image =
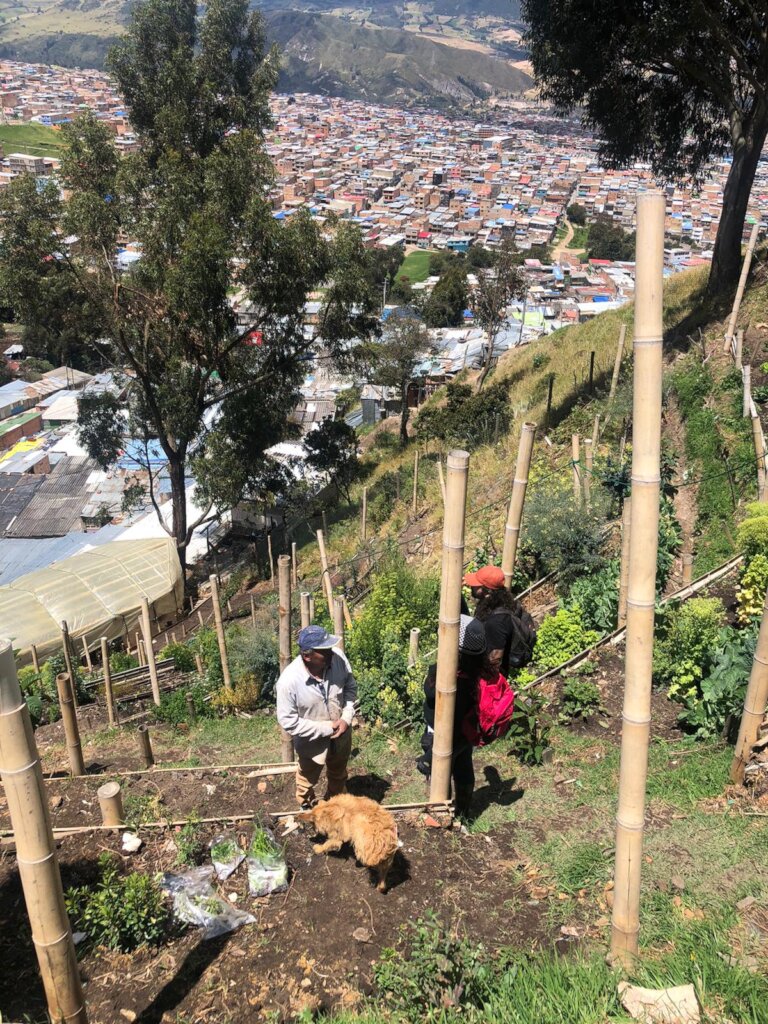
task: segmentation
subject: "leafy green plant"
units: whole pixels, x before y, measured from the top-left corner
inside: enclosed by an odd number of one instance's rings
[[[581,609],[582,619],[585,626],[602,634],[612,631],[616,626],[618,614],[619,561],[611,560],[604,568],[595,573],[581,577],[573,582],[570,588],[567,604],[571,606],[576,605]]]
[[[768,556],[768,518],[763,515],[749,516],[740,523],[737,529],[737,548],[748,560],[758,555]]]
[[[158,820],[161,815],[160,807],[162,802],[160,796],[156,794],[136,794],[128,793],[124,799],[124,818],[127,829],[135,830],[143,824],[149,823]]]
[[[175,669],[180,672],[185,673],[189,673],[195,671],[195,659],[194,652],[186,644],[177,642],[175,643],[170,643],[161,650],[158,655],[159,660],[173,659]]]
[[[118,650],[112,652],[109,657],[109,663],[111,671],[116,674],[139,666],[138,659],[133,655],[125,651]]]
[[[757,634],[756,628],[743,630],[723,629],[719,647],[712,660],[711,669],[696,691],[687,694],[683,699],[684,707],[679,716],[678,721],[698,739],[708,739],[721,735],[730,719],[731,726],[728,733],[733,734],[741,718],[745,694],[754,655]]]
[[[606,492],[593,490],[593,498],[588,509],[576,503],[571,483],[562,478],[548,478],[532,485],[532,492],[527,501],[525,523],[525,543],[535,552],[541,567],[545,572],[558,571],[561,586],[567,586],[573,581],[599,570],[605,562],[603,554],[603,532],[610,500]]]
[[[563,687],[561,707],[561,719],[565,721],[571,721],[575,719],[587,717],[593,713],[600,710],[602,706],[600,690],[594,682],[588,679],[573,678],[568,680]]]
[[[653,670],[656,680],[667,685],[669,698],[682,699],[697,694],[699,682],[707,675],[718,645],[725,616],[723,604],[718,598],[693,598],[687,602],[672,607],[660,615],[659,624],[662,637],[654,646]]]
[[[230,670],[234,681],[244,680],[257,683],[262,702],[273,701],[275,686],[280,673],[279,664],[279,646],[276,633],[243,625],[231,625],[227,631],[227,641]]]
[[[230,690],[223,686],[217,690],[212,699],[212,707],[224,712],[245,711],[252,711],[259,707],[261,700],[261,685],[253,674],[248,674],[241,677]]]
[[[580,606],[574,603],[571,607],[559,609],[556,614],[545,619],[539,628],[533,659],[535,664],[543,670],[554,668],[593,644],[601,637],[598,632],[585,628],[582,618],[582,612]]]
[[[548,705],[545,699],[539,694],[530,691],[516,699],[507,738],[509,745],[509,752],[525,765],[540,765],[543,761],[544,751],[547,749],[551,725],[547,712]],[[521,679],[522,672],[515,682],[524,685]]]
[[[387,627],[382,638],[383,650],[380,667],[364,666],[358,674],[358,702],[362,717],[371,722],[381,721],[392,726],[406,721],[413,723],[421,721],[424,698],[423,683],[424,669],[420,664],[409,669],[405,644],[399,640],[395,631]]]
[[[509,404],[509,383],[502,378],[485,387],[480,393],[464,383],[453,383],[446,388],[446,402],[438,405],[436,401],[428,403],[422,408],[416,421],[415,430],[420,440],[438,439],[447,444],[458,444],[470,450],[484,444],[493,443],[497,435],[508,432],[511,419],[511,412]]]
[[[745,625],[755,621],[761,616],[766,593],[768,586],[768,557],[759,553],[753,557],[742,572],[737,592],[738,618],[739,622]]]
[[[154,717],[159,721],[174,725],[190,722],[190,711],[186,695],[191,695],[193,708],[194,718],[210,717],[214,712],[212,702],[205,699],[209,692],[209,687],[204,683],[199,682],[190,686],[176,689],[162,695],[160,705],[154,708]]]
[[[191,866],[200,864],[205,852],[205,844],[202,833],[202,826],[198,814],[194,813],[189,816],[187,821],[175,835],[174,839],[177,849],[176,863],[180,865],[187,865]]]
[[[190,642],[190,646],[193,653],[199,655],[204,666],[206,678],[211,684],[220,684],[223,680],[222,668],[217,636],[215,630],[209,626],[204,626],[197,630]]]
[[[101,854],[98,862],[99,878],[93,887],[69,888],[65,895],[66,907],[74,930],[84,932],[91,944],[125,952],[129,952],[143,945],[158,945],[168,933],[171,919],[170,911],[163,893],[156,881],[147,875],[135,872],[123,877],[119,874],[118,861],[112,854]]]

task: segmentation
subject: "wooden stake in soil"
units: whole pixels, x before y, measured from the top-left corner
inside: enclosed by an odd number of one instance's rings
[[[360,535],[363,542],[365,542],[367,538],[367,487],[363,487],[362,496],[361,521]]]
[[[155,761],[152,749],[148,724],[142,724],[137,727],[137,739],[140,753],[143,759],[146,768],[151,768],[155,763]]]
[[[594,418],[593,430],[592,439],[593,451],[597,449],[597,446],[599,438],[599,431],[601,415],[600,413],[597,413]]]
[[[278,559],[279,611],[279,665],[281,674],[291,662],[291,561],[289,556],[281,555]],[[294,759],[294,754],[292,737],[286,731],[281,728],[281,758],[284,763],[291,763]]]
[[[413,667],[417,664],[418,658],[420,635],[420,629],[415,627],[410,630],[409,654],[408,661],[408,668]]]
[[[222,668],[224,686],[229,690],[233,688],[231,679],[226,645],[226,641],[221,610],[218,582],[216,575],[212,574],[209,578],[211,587],[211,595],[213,607],[215,624]]]
[[[446,499],[446,488],[444,475],[442,461],[442,454],[439,454],[437,464],[439,481],[443,503],[445,507]]]
[[[750,417],[751,405],[751,365],[742,365],[743,394],[743,417]]]
[[[345,626],[343,601],[341,597],[334,598],[333,619],[333,624],[334,632],[340,639],[337,646],[340,651],[344,652],[344,644]]]
[[[310,611],[310,594],[307,592],[302,592],[300,596],[300,605],[301,627],[302,629],[311,624]]]
[[[255,603],[253,595],[251,593],[250,598],[250,614],[252,626],[256,629],[256,616]]]
[[[296,542],[291,542],[291,567],[292,573],[291,577],[293,590],[298,590],[298,565],[297,546]]]
[[[342,603],[344,619],[345,624],[347,628],[351,628],[352,624],[352,619],[348,604],[346,597],[343,594],[341,598]]]
[[[735,360],[737,368],[741,368],[742,364],[743,350],[743,345],[744,333],[743,329],[739,329],[736,333]]]
[[[450,799],[453,729],[457,684],[458,650],[468,474],[469,453],[459,450],[449,452],[447,460],[447,495],[444,522],[437,662],[435,723],[430,794],[430,801],[439,802]]]
[[[76,688],[76,677],[74,672],[70,638],[67,622],[64,620],[61,624],[63,650],[66,672],[72,682],[72,698],[75,709],[78,707]]]
[[[38,674],[40,673],[40,666],[36,646],[37,645],[31,644],[30,649],[34,671]]]
[[[415,515],[418,509],[418,488],[419,466],[419,452],[417,448],[414,455],[413,489],[412,494],[412,514]]]
[[[684,552],[682,556],[682,585],[687,586],[691,584],[693,579],[693,566],[694,556],[690,551],[688,552]]]
[[[124,825],[124,815],[120,783],[111,781],[102,785],[97,791],[97,795],[101,812],[103,825],[114,826],[118,828]]]
[[[582,492],[580,468],[580,439],[578,434],[572,434],[572,462],[574,499],[577,506],[581,503]]]
[[[760,222],[756,221],[753,225],[746,251],[735,297],[726,333],[723,351],[728,352],[731,346],[736,327],[740,307],[750,269],[759,230]]]
[[[640,890],[644,818],[650,725],[655,587],[659,517],[662,379],[662,312],[665,194],[647,191],[637,196],[637,239],[633,394],[632,523],[630,533],[625,684],[616,839],[614,903],[612,918],[611,951],[625,967],[631,964],[638,948]]]
[[[273,590],[275,589],[276,582],[275,579],[274,562],[272,544],[271,531],[267,531],[267,536],[268,560],[269,561],[270,579]]]
[[[626,325],[622,323],[620,330],[610,388],[609,393],[609,402],[613,401],[617,389],[623,355],[626,332]]]
[[[315,600],[314,595],[310,592],[309,599],[309,613],[310,623],[313,623],[315,619]]]
[[[79,728],[72,693],[72,681],[67,673],[59,673],[56,678],[56,683],[69,763],[71,776],[81,776],[86,774],[79,732]]]
[[[159,706],[160,704],[160,692],[152,638],[150,613],[149,602],[146,597],[142,597],[141,607],[142,609],[142,630],[144,642],[144,649],[149,672],[154,703]]]
[[[768,592],[763,607],[762,617],[749,681],[745,697],[742,718],[730,773],[731,782],[738,784],[743,782],[744,772],[749,759],[752,746],[757,741],[768,703]]]
[[[85,661],[89,674],[92,674],[93,669],[90,652],[88,646],[85,636],[81,637]]]
[[[64,903],[62,886],[49,815],[49,806],[27,704],[20,692],[11,642],[2,640],[0,651],[0,770],[16,847],[16,858],[50,1019],[75,1024],[87,1024],[87,1016],[71,930]]]
[[[756,462],[758,501],[762,503],[766,501],[766,492],[765,443],[761,423],[754,403],[750,401],[751,413],[751,420]]]
[[[321,562],[323,586],[328,607],[329,615],[332,620],[333,614],[333,592],[325,546],[324,535],[323,530],[317,530],[317,539]]]
[[[505,586],[509,588],[514,574],[521,524],[536,428],[536,423],[525,422],[522,426],[509,509],[505,529],[502,556],[502,568],[505,578]]]
[[[205,674],[201,656],[199,654],[195,654],[195,659],[196,669],[199,676],[203,678]]]
[[[136,636],[137,650],[137,657],[140,667],[145,667],[146,665],[145,646],[143,641],[137,632]]]
[[[101,637],[100,641],[105,695],[108,717],[108,721],[110,728],[114,728],[118,723],[118,719],[115,707],[113,695],[111,675],[111,670],[109,659],[108,641],[106,637]]]
[[[584,442],[585,462],[585,469],[583,483],[583,488],[584,500],[587,506],[590,506],[591,494],[591,479],[593,468],[593,445],[591,439],[585,438]]]

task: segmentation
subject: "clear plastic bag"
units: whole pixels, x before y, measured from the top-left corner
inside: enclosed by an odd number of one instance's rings
[[[283,851],[271,830],[264,825],[256,825],[253,836],[246,853],[246,860],[249,890],[251,896],[263,896],[284,891],[288,888],[288,867]]]
[[[236,909],[217,896],[211,883],[214,871],[213,866],[205,865],[180,874],[164,873],[161,883],[163,890],[172,895],[174,916],[180,921],[203,928],[202,937],[205,941],[236,930],[245,924],[255,923],[255,918],[249,913]]]
[[[224,881],[234,873],[245,858],[245,854],[238,845],[233,833],[223,833],[215,836],[209,845],[212,863],[217,877],[220,881]]]

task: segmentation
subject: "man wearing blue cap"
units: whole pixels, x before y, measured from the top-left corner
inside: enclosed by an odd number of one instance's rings
[[[326,799],[346,791],[347,764],[351,750],[351,725],[355,712],[357,686],[348,661],[340,651],[332,649],[339,643],[339,638],[317,625],[309,625],[298,633],[299,656],[281,673],[277,683],[277,716],[279,724],[293,739],[297,762],[296,793],[298,803],[305,809],[316,803],[315,789],[325,764],[327,776]]]

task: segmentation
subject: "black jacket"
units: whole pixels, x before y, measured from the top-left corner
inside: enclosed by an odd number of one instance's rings
[[[453,734],[455,747],[464,740],[462,724],[467,712],[474,707],[476,699],[476,679],[460,672],[457,677],[457,687]],[[434,728],[436,693],[436,665],[431,665],[428,670],[424,683],[425,699],[424,708],[425,722],[430,728]]]

